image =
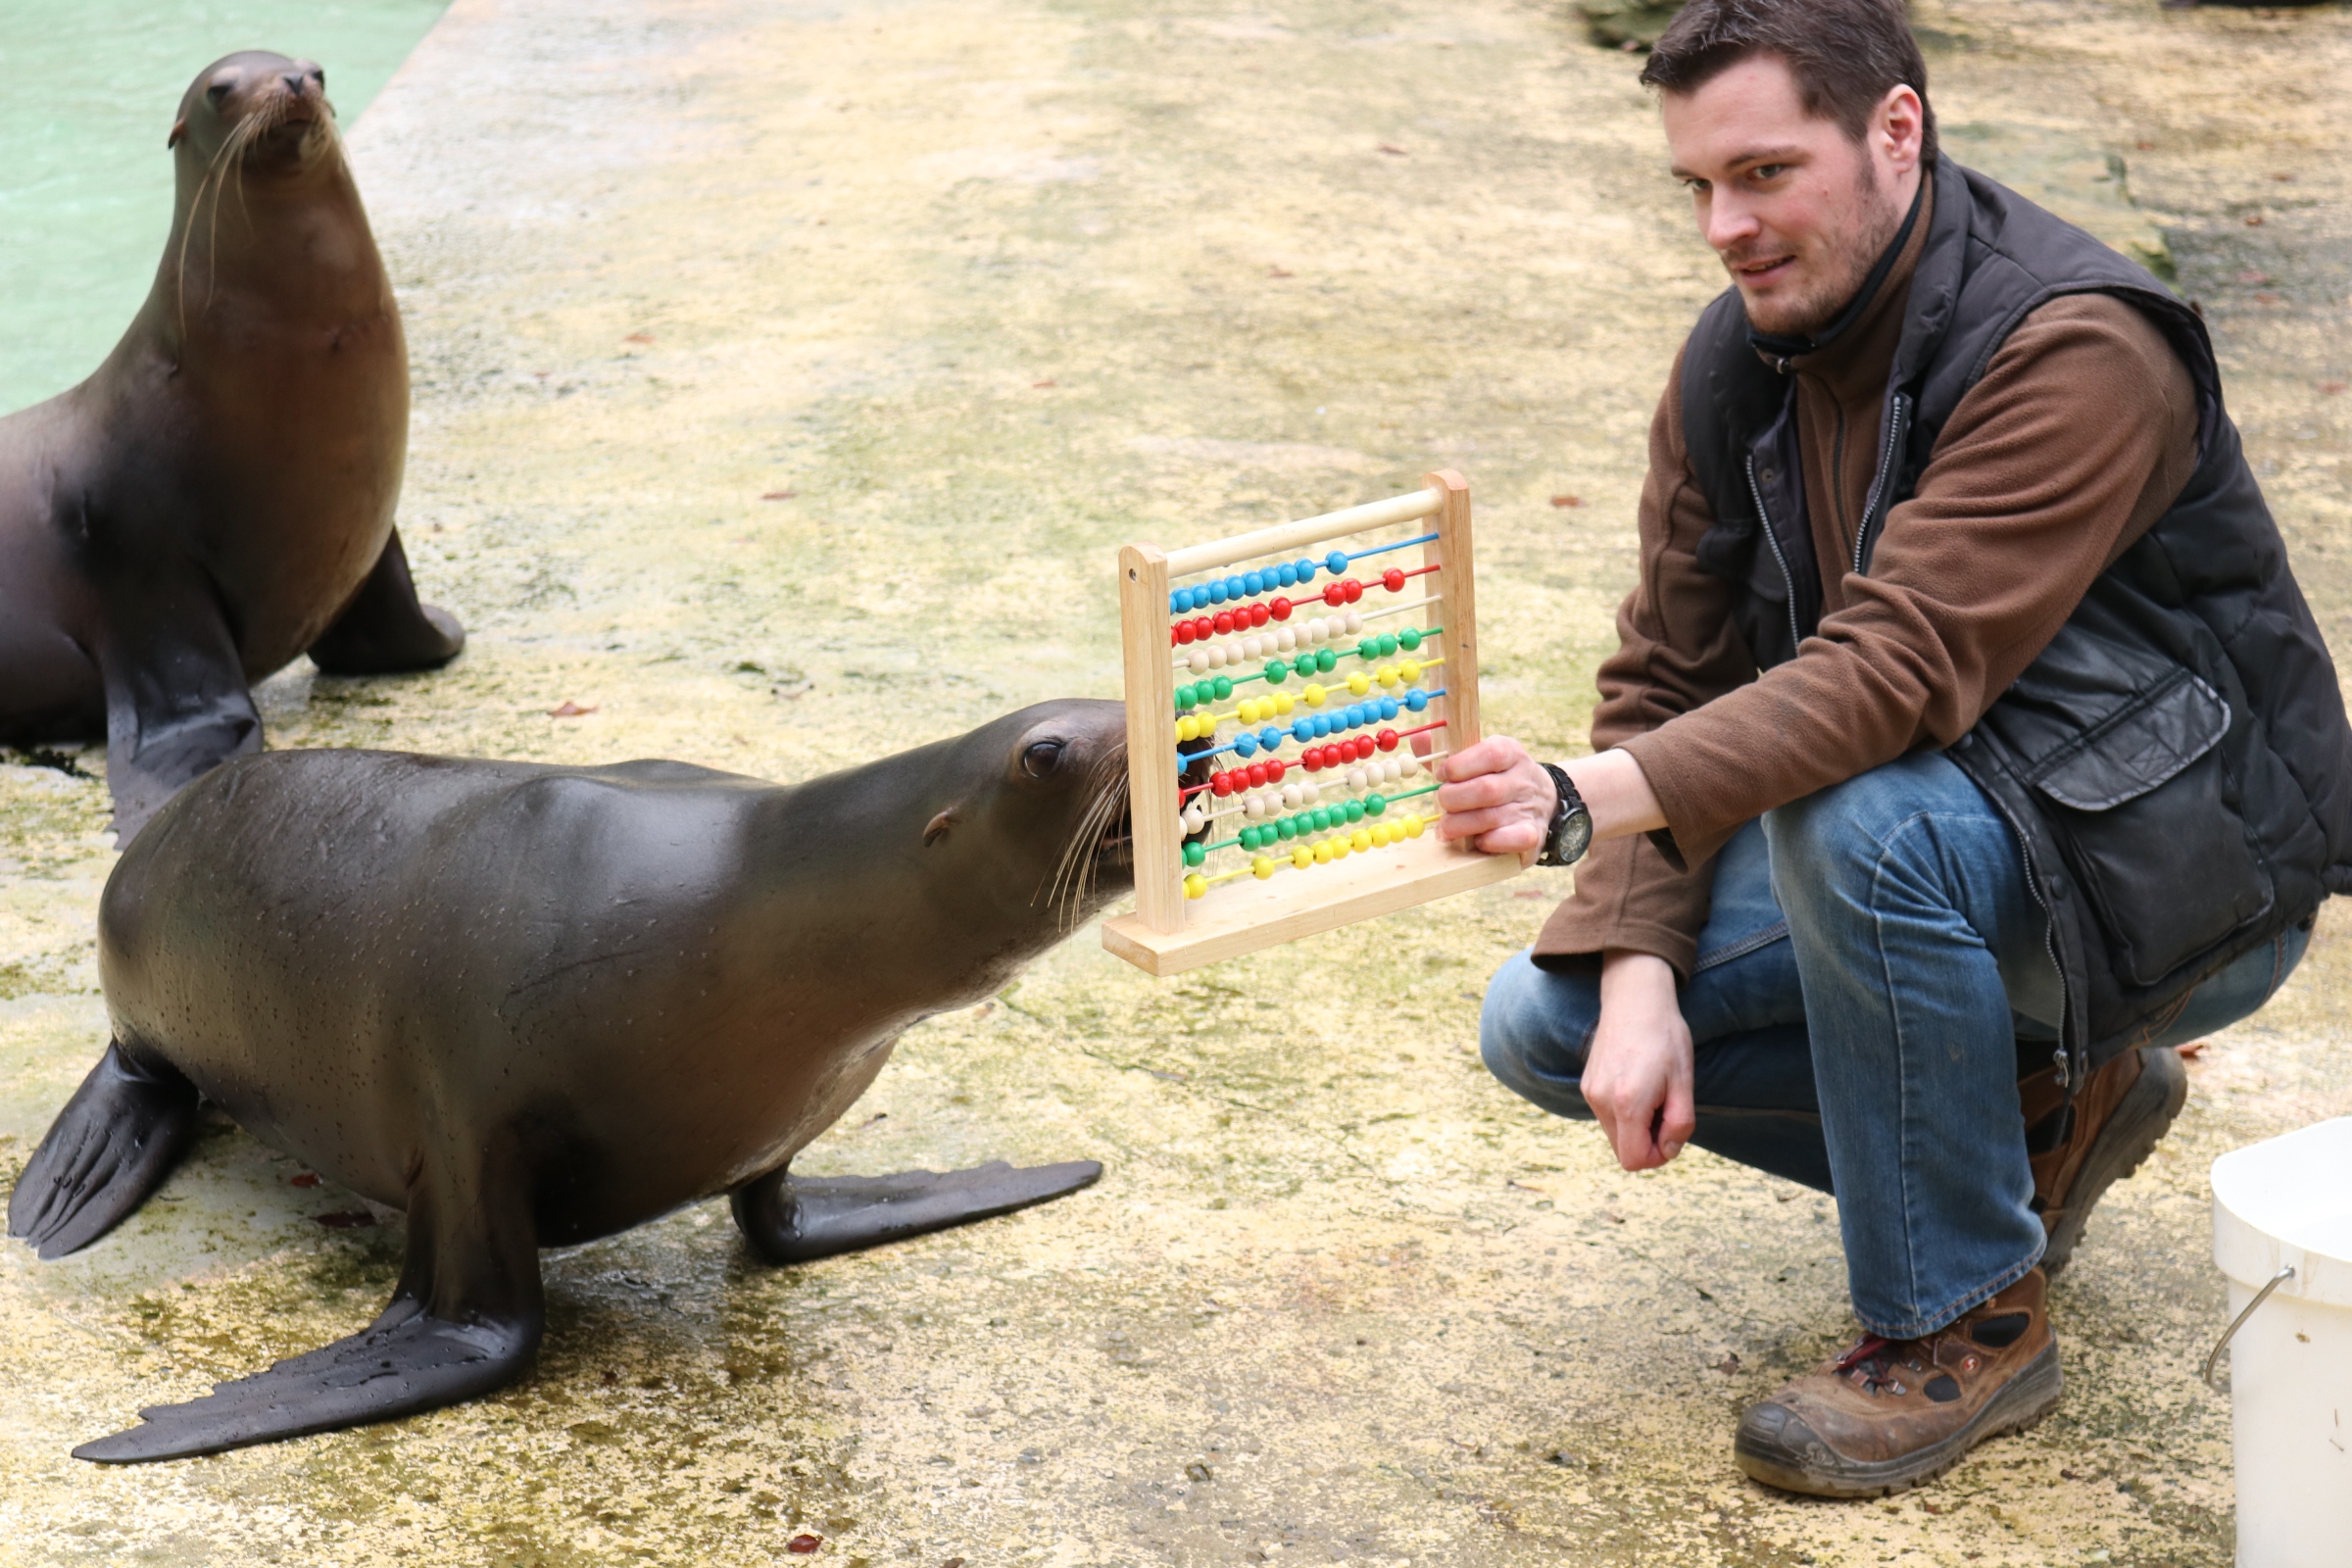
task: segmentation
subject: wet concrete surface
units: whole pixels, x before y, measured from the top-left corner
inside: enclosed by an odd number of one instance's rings
[[[865,1101],[803,1161],[826,1172],[1099,1156],[1102,1185],[1046,1208],[813,1268],[757,1267],[714,1202],[548,1260],[552,1324],[539,1369],[505,1395],[403,1423],[168,1466],[105,1471],[67,1458],[73,1444],[365,1323],[393,1285],[399,1230],[233,1128],[214,1126],[158,1200],[102,1245],[60,1264],[0,1249],[0,1560],[28,1563],[763,1564],[795,1560],[893,1563],[2226,1564],[2232,1526],[2228,1411],[2194,1377],[2225,1297],[2209,1258],[2207,1166],[2219,1152],[2352,1107],[2352,956],[2334,911],[2280,998],[2197,1058],[2188,1111],[2148,1168],[2110,1195],[2055,1297],[2070,1392],[2052,1416],[1916,1494],[1861,1505],[1788,1500],[1743,1482],[1729,1463],[1735,1414],[1849,1332],[1830,1203],[1697,1152],[1641,1178],[1493,1084],[1474,1054],[1479,989],[1568,884],[1540,871],[1483,893],[1162,983],[1126,969],[1082,933],[993,1003],[917,1028]],[[1489,725],[1556,752],[1580,746],[1612,606],[1634,574],[1631,520],[1649,409],[1680,336],[1720,276],[1693,237],[1629,56],[1593,48],[1566,8],[1500,3],[1220,4],[460,0],[359,127],[354,156],[408,316],[417,393],[404,524],[419,578],[474,629],[464,661],[437,675],[361,682],[287,671],[262,691],[272,745],[366,745],[585,761],[661,755],[787,780],[964,728],[1027,700],[1116,692],[1112,555],[1128,539],[1179,543],[1395,491],[1433,464],[1464,469],[1478,505]],[[2344,492],[2352,272],[2341,103],[2352,17],[1996,0],[1919,11],[1950,147],[2176,270],[2214,327],[2248,444],[2330,636],[2352,612]],[[11,1177],[104,1042],[90,923],[108,867],[100,758],[0,767],[0,1177]]]

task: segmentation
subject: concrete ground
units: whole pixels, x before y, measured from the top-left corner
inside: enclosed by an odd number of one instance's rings
[[[1650,404],[1690,316],[1720,282],[1669,179],[1632,57],[1592,47],[1563,7],[1499,0],[460,0],[359,127],[355,158],[407,311],[417,391],[404,524],[420,580],[474,629],[463,662],[429,677],[345,682],[288,670],[263,690],[272,745],[367,745],[577,760],[669,756],[787,780],[948,733],[1036,698],[1116,691],[1112,553],[1130,538],[1176,543],[1391,492],[1438,463],[1469,473],[1478,505],[1490,725],[1555,751],[1579,745],[1612,606],[1634,574],[1631,519]],[[808,1535],[821,1562],[942,1565],[1279,1562],[2221,1565],[2231,1558],[2229,1411],[2194,1376],[2224,1313],[2209,1250],[2206,1168],[2220,1152],[2351,1107],[2352,944],[2333,912],[2281,997],[2198,1057],[2188,1111],[2150,1167],[2109,1197],[2055,1299],[2071,1382],[2057,1412],[1918,1494],[1862,1505],[1793,1501],[1743,1483],[1729,1462],[1735,1413],[1848,1333],[1832,1205],[1696,1152],[1642,1178],[1493,1084],[1473,1050],[1480,986],[1568,884],[1535,872],[1494,890],[1162,983],[1123,967],[1082,934],[991,1003],[912,1031],[873,1092],[803,1163],[826,1171],[1100,1156],[1101,1186],[1032,1213],[789,1273],[754,1266],[715,1202],[546,1261],[554,1318],[539,1369],[505,1395],[404,1423],[166,1466],[105,1471],[67,1458],[71,1445],[364,1323],[393,1284],[398,1230],[225,1125],[116,1237],[61,1264],[0,1248],[0,1561],[33,1564],[770,1564]],[[2330,635],[2352,614],[2347,446],[2346,13],[2159,12],[2149,0],[1921,0],[1947,146],[2176,268],[2216,331],[2248,443]],[[0,1179],[12,1176],[104,1041],[90,926],[110,857],[97,755],[0,771]]]

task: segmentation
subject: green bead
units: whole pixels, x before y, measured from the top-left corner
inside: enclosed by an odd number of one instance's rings
[[[1408,652],[1416,650],[1422,641],[1422,634],[1417,628],[1407,628],[1397,634],[1397,641],[1400,648]]]
[[[1383,656],[1393,655],[1397,651],[1399,644],[1398,638],[1394,634],[1383,634],[1380,640],[1381,644],[1381,652]]]
[[[1296,818],[1285,816],[1277,822],[1276,827],[1279,838],[1288,840],[1296,837],[1298,830]]]
[[[1345,804],[1346,820],[1351,824],[1361,821],[1365,813],[1365,807],[1361,801],[1351,799]]]
[[[1187,842],[1183,847],[1183,858],[1188,866],[1198,867],[1203,863],[1205,858],[1205,849],[1203,844],[1199,842]]]
[[[1233,689],[1233,683],[1229,677],[1216,676],[1211,683],[1215,699],[1222,701],[1231,697]]]
[[[1263,667],[1263,678],[1270,684],[1279,684],[1289,675],[1289,667],[1282,659],[1274,659]]]
[[[1329,672],[1336,668],[1338,656],[1335,650],[1327,647],[1316,652],[1314,658],[1315,667],[1322,672]]]
[[[1388,804],[1386,798],[1377,792],[1365,797],[1362,804],[1367,814],[1378,816],[1384,814]]]
[[[1178,711],[1188,711],[1198,704],[1194,686],[1189,683],[1177,688],[1175,695]]]
[[[1318,807],[1308,815],[1313,831],[1325,831],[1332,825],[1329,808]]]

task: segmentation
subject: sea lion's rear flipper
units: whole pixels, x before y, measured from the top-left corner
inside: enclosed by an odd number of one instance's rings
[[[796,1263],[865,1249],[1023,1208],[1089,1186],[1102,1174],[1100,1162],[1086,1160],[1020,1169],[1000,1160],[977,1168],[942,1173],[915,1171],[878,1177],[794,1177],[781,1168],[735,1190],[731,1200],[735,1221],[755,1250],[769,1262]]]
[[[9,1235],[24,1238],[44,1260],[64,1255],[91,1244],[138,1208],[176,1164],[195,1126],[199,1100],[196,1088],[168,1063],[151,1066],[130,1059],[113,1043],[64,1107],[15,1184],[9,1202]]]
[[[314,662],[324,672],[340,675],[366,675],[435,668],[453,660],[465,647],[466,634],[462,624],[447,610],[419,603],[397,528],[390,535],[377,562],[352,602],[308,652]]]
[[[183,785],[227,760],[262,750],[262,723],[249,690],[236,644],[218,600],[202,581],[110,585],[107,591],[107,630],[99,661],[105,689],[108,736],[107,775],[119,847],[127,844],[150,817]]]
[[[142,1425],[76,1447],[74,1457],[103,1463],[132,1463],[186,1457],[402,1417],[461,1402],[508,1385],[530,1367],[542,1334],[544,1313],[527,1176],[514,1160],[506,1171],[466,1173],[466,1179],[411,1194],[404,1274],[389,1305],[366,1331],[220,1386],[207,1398],[141,1409]]]

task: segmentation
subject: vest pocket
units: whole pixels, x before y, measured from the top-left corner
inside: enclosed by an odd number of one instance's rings
[[[2249,838],[2221,744],[2231,719],[2227,701],[2187,668],[2163,662],[2151,683],[2102,713],[2092,726],[2029,764],[2025,777],[2045,802],[2044,813],[2065,859],[2103,927],[2117,978],[2140,988],[2158,984],[2186,962],[2269,910],[2275,899],[2274,879]]]

